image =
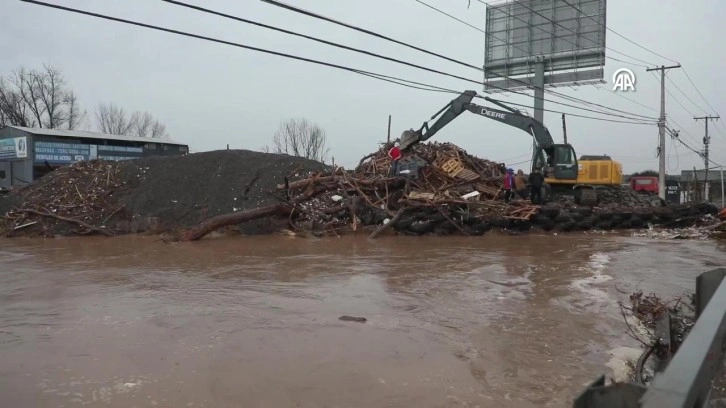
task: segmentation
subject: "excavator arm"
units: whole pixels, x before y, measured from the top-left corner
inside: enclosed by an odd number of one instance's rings
[[[503,107],[509,111],[504,111],[481,106],[471,102],[477,93],[470,90],[463,93],[453,100],[432,116],[430,120],[438,118],[430,127],[426,121],[418,131],[409,130],[403,133],[400,142],[402,151],[414,144],[428,140],[444,127],[465,111],[471,112],[523,130],[533,136],[539,146],[546,147],[553,145],[554,141],[546,127],[541,123],[532,118],[489,98],[484,99]]]

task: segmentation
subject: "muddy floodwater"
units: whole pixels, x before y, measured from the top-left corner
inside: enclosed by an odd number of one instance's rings
[[[2,407],[571,407],[571,399],[600,374],[610,374],[621,348],[638,346],[627,334],[617,302],[636,289],[674,297],[694,287],[696,274],[726,264],[726,244],[722,241],[656,241],[613,235],[452,237],[430,238],[387,237],[371,242],[364,238],[300,239],[282,236],[210,239],[187,244],[165,244],[150,236],[101,239],[0,240],[0,398]],[[366,323],[338,320],[342,315],[367,318]]]

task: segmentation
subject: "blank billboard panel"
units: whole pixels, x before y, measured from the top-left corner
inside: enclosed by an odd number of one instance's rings
[[[524,86],[516,86],[516,81],[506,81],[505,78],[514,77],[527,82],[527,77],[533,75],[535,70],[535,63],[544,61],[547,84],[583,81],[602,80],[603,67],[605,63],[606,35],[606,0],[514,0],[496,5],[487,5],[487,12],[485,66],[485,81],[490,85],[498,83],[510,88]],[[581,71],[594,71],[588,73]]]

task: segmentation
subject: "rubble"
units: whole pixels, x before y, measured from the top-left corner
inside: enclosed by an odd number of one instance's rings
[[[663,367],[677,351],[695,323],[695,294],[688,294],[669,301],[665,301],[654,294],[645,295],[641,292],[635,292],[629,296],[630,306],[619,304],[628,329],[629,335],[642,344],[645,349],[633,368],[635,380],[640,383],[645,383],[652,379],[652,374],[658,366]],[[644,328],[648,337],[644,340],[629,323],[626,312],[637,319]],[[667,327],[671,327],[669,337]],[[663,323],[668,320],[668,325]],[[645,363],[650,363],[648,367]]]
[[[705,215],[713,216],[718,212],[711,204],[693,203],[676,206],[666,206],[620,186],[603,188],[598,207],[577,206],[570,197],[558,196],[543,205],[533,205],[528,201],[516,198],[508,203],[503,202],[502,179],[506,169],[504,164],[479,158],[450,143],[421,143],[411,147],[399,165],[399,174],[393,176],[386,145],[361,159],[355,169],[333,168],[304,158],[239,150],[207,152],[178,157],[156,157],[116,163],[99,161],[81,162],[56,170],[34,184],[14,191],[0,201],[0,212],[5,213],[5,233],[32,235],[102,234],[109,235],[133,232],[174,232],[173,236],[182,240],[195,240],[221,228],[235,228],[243,233],[270,232],[285,228],[306,235],[336,235],[366,229],[371,239],[388,232],[409,235],[438,234],[481,235],[492,229],[523,231],[534,229],[557,232],[646,228],[650,224],[673,229],[703,224]]]

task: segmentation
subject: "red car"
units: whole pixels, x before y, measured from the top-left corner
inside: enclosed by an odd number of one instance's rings
[[[658,181],[658,177],[644,176],[637,176],[630,179],[630,187],[635,191],[644,193],[649,194],[653,194],[657,195],[659,192]]]

